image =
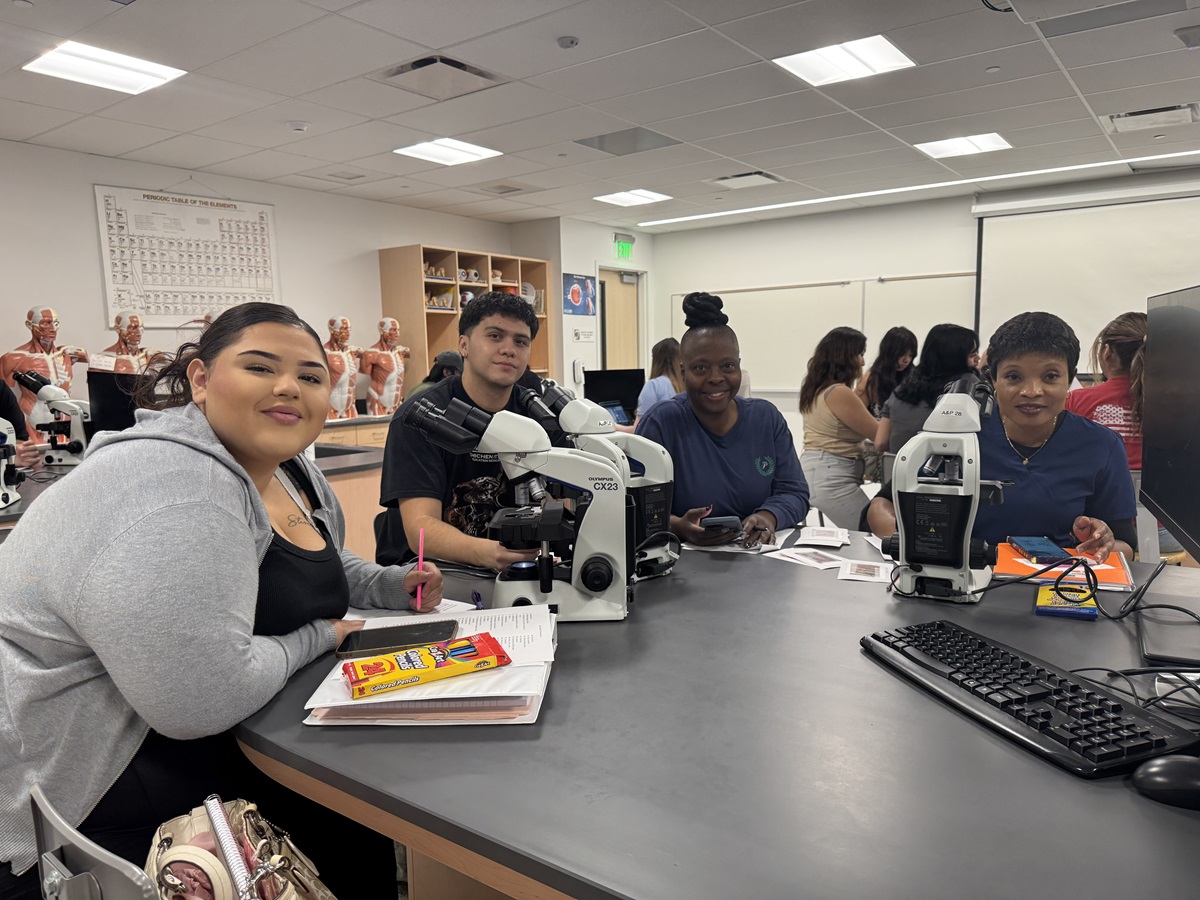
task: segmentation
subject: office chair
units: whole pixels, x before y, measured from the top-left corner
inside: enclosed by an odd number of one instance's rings
[[[148,876],[134,864],[104,849],[81,834],[54,809],[39,786],[35,786],[31,793],[31,804],[39,859],[38,863],[42,896],[46,900],[155,900],[158,896],[157,890]]]

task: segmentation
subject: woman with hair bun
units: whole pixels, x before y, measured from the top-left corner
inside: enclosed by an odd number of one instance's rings
[[[774,542],[776,529],[792,528],[804,520],[808,510],[808,489],[787,424],[777,409],[766,400],[737,397],[741,381],[741,361],[737,335],[728,325],[721,298],[695,291],[682,301],[688,329],[680,343],[685,393],[655,405],[639,422],[636,432],[666,447],[675,464],[671,530],[683,540],[704,546],[730,543],[741,535],[745,546]],[[711,516],[737,516],[742,528],[725,530],[703,529],[699,520]]]

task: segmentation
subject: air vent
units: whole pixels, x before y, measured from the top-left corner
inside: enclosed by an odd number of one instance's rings
[[[760,171],[755,171],[713,179],[709,183],[722,188],[739,189],[781,183],[784,179],[772,174]]]
[[[374,80],[438,100],[445,100],[476,92],[502,83],[501,79],[485,71],[446,56],[428,56],[368,76]]]
[[[576,143],[616,156],[622,156],[680,144],[680,141],[645,128],[633,128],[576,140]]]
[[[346,171],[333,171],[326,173],[326,176],[333,179],[350,182],[366,177],[364,174]]]
[[[1124,114],[1114,114],[1101,117],[1109,131],[1115,133],[1123,133],[1151,129],[1158,129],[1200,122],[1197,103],[1137,111]]]
[[[1187,0],[1009,0],[1019,19],[1027,24],[1035,24],[1046,38],[1083,32],[1114,25],[1128,23],[1184,11],[1188,8]]]
[[[504,196],[528,192],[535,190],[541,190],[531,185],[512,182],[503,182],[487,185],[483,185],[479,186],[475,189],[499,196]]]

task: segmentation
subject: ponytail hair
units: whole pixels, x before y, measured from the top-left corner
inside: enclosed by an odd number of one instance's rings
[[[174,355],[159,353],[152,357],[145,371],[139,378],[133,392],[135,403],[140,408],[161,410],[186,405],[192,401],[191,386],[187,376],[187,370],[192,361],[198,359],[208,368],[221,352],[236,342],[244,331],[258,324],[275,323],[301,329],[311,336],[323,359],[328,362],[321,339],[314,330],[289,307],[278,304],[255,301],[232,307],[221,314],[204,330],[197,340],[182,344]]]
[[[1114,319],[1102,330],[1093,343],[1090,356],[1093,372],[1101,372],[1100,355],[1104,346],[1108,345],[1118,364],[1119,370],[1116,374],[1128,374],[1130,381],[1130,405],[1134,423],[1140,431],[1144,397],[1145,354],[1147,330],[1147,314],[1142,312],[1127,312]]]
[[[653,347],[651,353],[651,366],[650,375],[652,379],[663,375],[667,376],[676,393],[681,393],[685,391],[685,386],[682,378],[680,342],[673,337],[668,337],[656,343]]]

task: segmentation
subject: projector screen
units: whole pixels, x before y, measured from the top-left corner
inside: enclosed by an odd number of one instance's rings
[[[1081,371],[1089,371],[1088,354],[1095,336],[1112,318],[1126,311],[1145,311],[1147,297],[1200,284],[1200,198],[1183,198],[984,218],[980,267],[980,338],[984,347],[997,326],[1020,311],[1043,310],[1061,316],[1075,331],[1081,346]]]

